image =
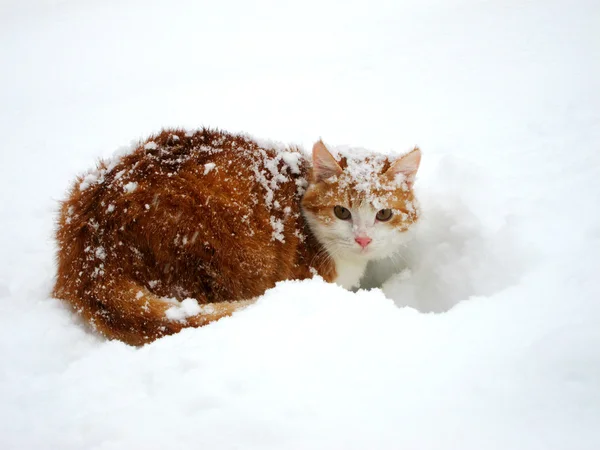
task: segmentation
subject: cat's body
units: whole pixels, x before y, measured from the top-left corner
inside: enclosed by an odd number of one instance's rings
[[[331,209],[339,204],[352,208],[352,198],[335,198],[334,190],[343,197],[349,189],[339,166],[327,151],[313,154],[314,170],[302,152],[294,148],[279,149],[258,143],[249,137],[204,129],[193,133],[176,130],[166,130],[141,144],[131,153],[109,164],[101,163],[97,171],[79,178],[62,206],[58,226],[58,272],[54,295],[69,302],[93,327],[108,337],[139,345],[190,326],[200,326],[227,315],[284,279],[306,279],[318,274],[349,289],[357,285],[368,261],[379,256],[373,239],[374,252],[358,238],[350,252],[332,249],[325,224],[337,220]],[[412,189],[399,189],[405,225],[397,229],[401,234],[417,219],[417,213],[412,206]],[[351,225],[353,232],[364,233],[364,223]],[[396,191],[383,187],[387,196]]]

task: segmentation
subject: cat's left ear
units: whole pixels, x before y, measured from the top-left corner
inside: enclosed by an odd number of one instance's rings
[[[331,177],[341,174],[342,170],[340,166],[321,140],[314,143],[312,156],[313,164],[313,179],[315,182],[322,181]]]
[[[415,149],[394,161],[390,167],[384,174],[393,180],[399,175],[403,175],[403,180],[407,185],[410,190],[414,183],[417,172],[420,164],[421,156],[421,150],[416,146]]]

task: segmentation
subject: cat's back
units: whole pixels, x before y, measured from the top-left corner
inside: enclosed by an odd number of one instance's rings
[[[226,235],[236,237],[251,237],[267,233],[268,242],[285,242],[284,234],[299,232],[300,200],[307,185],[309,166],[308,160],[300,149],[266,141],[259,141],[249,136],[205,129],[193,132],[167,130],[148,140],[136,150],[133,161],[127,163],[137,174],[140,192],[147,192],[138,203],[149,201],[151,195],[153,204],[161,200],[171,201],[178,204],[183,220],[193,220],[197,223],[208,225],[224,239]]]
[[[152,183],[160,181],[162,186],[172,187],[176,188],[187,182],[208,189],[231,187],[231,193],[239,192],[242,187],[260,187],[264,193],[267,207],[273,205],[277,191],[291,183],[301,190],[305,187],[308,164],[306,157],[298,148],[256,139],[245,134],[234,134],[216,130],[201,129],[194,132],[175,130],[165,130],[159,134],[148,139],[136,149],[130,157],[123,159],[124,164],[139,176],[141,183],[147,182]],[[252,198],[257,204],[259,199]]]
[[[283,244],[303,239],[304,227],[300,210],[300,200],[307,184],[306,180],[310,166],[303,152],[297,148],[260,142],[248,136],[207,129],[193,131],[165,130],[141,143],[128,153],[107,162],[101,162],[97,169],[77,179],[68,198],[62,206],[57,235],[60,243],[75,255],[82,254],[92,240],[94,247],[109,249],[119,255],[123,253],[121,242],[134,242],[137,249],[147,246],[168,250],[165,261],[191,245],[204,245],[211,248],[240,248],[261,250],[266,247],[283,250]],[[73,246],[72,241],[82,244]]]
[[[212,214],[217,214],[219,205],[226,207],[224,214],[237,213],[242,214],[239,218],[244,220],[244,213],[264,209],[277,213],[284,210],[290,201],[297,202],[307,184],[306,180],[309,165],[304,154],[297,148],[258,141],[250,136],[207,129],[201,129],[194,132],[176,130],[165,130],[141,143],[136,148],[124,155],[107,162],[101,162],[97,169],[77,179],[67,203],[67,216],[86,212],[95,216],[99,219],[117,216],[119,211],[133,216],[158,206],[159,201],[182,202],[182,208],[187,203],[197,206],[199,201],[211,206]]]

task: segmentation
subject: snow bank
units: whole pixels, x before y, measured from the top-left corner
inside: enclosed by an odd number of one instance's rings
[[[95,337],[59,302],[44,298],[51,282],[13,296],[1,309],[0,352],[6,364],[1,388],[3,419],[0,432],[5,448],[66,448],[195,448],[199,441],[209,448],[397,448],[489,448],[592,449],[600,440],[600,431],[595,425],[600,417],[600,331],[600,284],[596,280],[600,242],[585,242],[557,258],[543,257],[544,248],[528,248],[517,224],[478,214],[468,192],[450,192],[459,178],[463,187],[482,184],[465,162],[442,157],[420,181],[424,219],[401,264],[394,266],[392,278],[382,288],[352,293],[318,279],[301,282],[283,282],[245,310],[202,329],[189,329],[139,349]],[[481,189],[477,192],[499,208],[504,198]],[[172,311],[184,315],[196,302]],[[388,276],[381,267],[372,269],[381,278]],[[443,312],[425,315],[417,310]]]
[[[597,327],[598,307],[590,308],[592,296],[584,295],[567,305],[559,293],[579,288],[576,282],[563,286],[564,268],[555,267],[542,274],[532,274],[520,288],[466,302],[442,315],[425,315],[409,308],[399,309],[378,290],[354,294],[320,281],[282,283],[240,314],[202,329],[185,331],[137,350],[117,342],[99,342],[71,321],[73,317],[48,300],[27,315],[12,316],[26,332],[2,336],[4,360],[10,362],[2,393],[4,411],[10,411],[11,419],[2,421],[4,448],[88,447],[100,444],[101,448],[194,448],[200,438],[208,448],[330,448],[396,448],[447,448],[445,443],[452,442],[452,448],[477,448],[484,441],[492,448],[592,448],[599,435],[593,421],[597,419],[600,334]],[[592,275],[578,264],[569,275]],[[27,325],[32,322],[49,324],[36,330]]]
[[[442,312],[473,296],[489,296],[518,283],[525,272],[535,265],[539,250],[531,246],[519,230],[519,220],[515,218],[502,192],[498,192],[486,183],[493,175],[472,166],[470,161],[447,156],[440,160],[428,162],[430,173],[416,185],[423,216],[413,232],[414,238],[401,253],[389,259],[372,263],[362,286],[367,288],[381,286],[388,297],[393,298],[399,306],[410,306],[424,312]],[[482,205],[472,198],[485,200],[485,210],[476,210]]]

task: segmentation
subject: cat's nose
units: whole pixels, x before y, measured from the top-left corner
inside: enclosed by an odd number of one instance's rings
[[[364,236],[362,237],[356,237],[355,240],[363,249],[367,247],[372,240],[371,238]]]

